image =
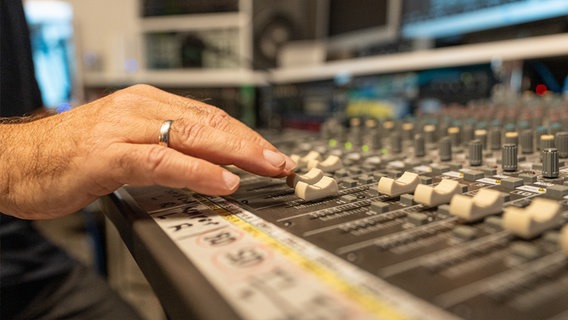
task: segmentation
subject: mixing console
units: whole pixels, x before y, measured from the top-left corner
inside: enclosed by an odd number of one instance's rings
[[[149,187],[125,187],[106,201],[108,213],[121,232],[171,317],[182,318],[189,312],[211,318],[223,316],[253,319],[454,319],[568,319],[568,224],[568,109],[565,102],[538,100],[526,105],[520,102],[514,107],[481,105],[448,110],[442,115],[421,116],[408,121],[385,121],[352,119],[346,128],[332,121],[323,124],[319,135],[300,132],[266,133],[267,138],[297,161],[297,173],[285,179],[263,178],[232,168],[241,178],[241,186],[235,194],[225,198],[201,196],[188,191]],[[180,281],[196,274],[206,281],[182,284],[187,291],[180,289]]]

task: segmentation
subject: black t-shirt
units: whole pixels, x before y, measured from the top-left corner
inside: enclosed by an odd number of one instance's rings
[[[35,77],[29,33],[22,6],[21,0],[2,0],[0,3],[0,56],[0,116],[5,117],[20,116],[28,114],[42,106],[42,102],[40,92]]]
[[[22,6],[21,0],[0,0],[0,7],[0,117],[22,116],[30,113],[42,106],[41,95],[35,78],[29,34]],[[72,260],[66,253],[45,239],[34,227],[31,222],[0,214],[0,287],[4,288],[40,281],[69,272],[72,266]]]

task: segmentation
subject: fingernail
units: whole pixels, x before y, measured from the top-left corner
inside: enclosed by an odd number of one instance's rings
[[[297,165],[290,157],[286,156],[285,155],[286,161],[285,169],[288,171],[291,171],[295,169]]]
[[[283,154],[266,149],[264,149],[263,153],[265,160],[274,166],[280,168],[284,167],[286,160],[285,156]]]
[[[223,178],[225,182],[225,184],[228,190],[232,190],[236,189],[240,181],[240,178],[236,175],[235,175],[228,171],[224,171],[223,174]]]

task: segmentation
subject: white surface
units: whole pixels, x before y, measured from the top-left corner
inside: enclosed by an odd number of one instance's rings
[[[325,44],[319,41],[299,41],[295,42],[291,42],[283,46],[278,55],[278,65],[281,67],[295,67],[321,64],[325,61],[326,51]]]

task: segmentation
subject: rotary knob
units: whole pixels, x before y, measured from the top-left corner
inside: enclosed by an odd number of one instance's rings
[[[539,147],[540,145],[540,150],[544,150],[550,148],[555,148],[555,140],[554,135],[542,135],[540,138],[540,142]]]
[[[401,153],[402,149],[402,137],[400,133],[398,132],[393,132],[390,136],[390,142],[391,152],[396,154]]]
[[[517,132],[513,131],[509,132],[506,132],[505,135],[505,144],[513,144],[518,145],[519,141],[519,136]]]
[[[424,157],[425,155],[425,139],[423,135],[421,134],[416,134],[414,138],[414,147],[415,157]]]
[[[517,170],[518,160],[518,152],[517,145],[515,144],[506,144],[503,146],[502,153],[502,166],[503,170],[508,172],[512,172]]]
[[[523,130],[520,137],[520,141],[521,149],[523,154],[530,154],[534,152],[534,137],[533,130],[529,129],[524,129],[526,130]]]
[[[437,141],[436,136],[436,127],[433,125],[425,125],[423,130],[426,143],[430,144],[434,144]]]
[[[491,149],[493,150],[497,150],[501,149],[501,135],[502,133],[500,128],[492,128],[490,132],[490,139]]]
[[[445,137],[441,139],[440,138],[439,147],[439,156],[441,161],[451,161],[452,159],[452,145],[451,138],[449,137]]]
[[[474,138],[474,130],[473,126],[469,125],[467,125],[463,127],[462,134],[462,143],[466,144],[473,140]]]
[[[558,148],[558,153],[560,158],[568,158],[568,132],[558,132],[556,135],[555,139],[555,143],[557,150]]]
[[[487,149],[488,148],[487,139],[487,131],[484,129],[477,129],[479,130],[475,130],[475,139],[481,142],[483,149]]]
[[[449,128],[448,129],[448,136],[450,137],[452,145],[456,147],[458,147],[461,143],[461,139],[460,128],[458,127],[451,127]]]
[[[471,166],[480,166],[482,163],[482,153],[483,145],[481,141],[479,140],[474,140],[469,143],[469,162]]]
[[[542,151],[542,174],[544,178],[559,178],[559,163],[558,150],[555,148],[547,148]]]

